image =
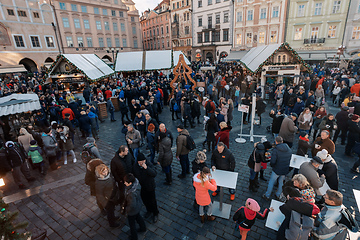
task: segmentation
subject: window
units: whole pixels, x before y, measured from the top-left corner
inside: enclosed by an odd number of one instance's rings
[[[123,38],[122,40],[123,44],[123,47],[127,47],[127,39]]]
[[[12,9],[7,9],[8,15],[10,15],[14,16],[14,10]]]
[[[318,37],[319,27],[312,27],[311,34],[311,39],[317,39]]]
[[[133,35],[136,35],[136,27],[132,27],[132,31]],[[159,36],[159,33],[158,34]]]
[[[107,10],[108,9],[102,9],[103,16],[104,15],[108,15]]]
[[[360,4],[359,2],[358,11],[356,12],[360,13]]]
[[[169,32],[169,28],[170,27],[166,26],[166,31],[167,35]]]
[[[92,38],[91,37],[87,37],[87,46],[89,47],[93,47]]]
[[[74,19],[74,22],[75,28],[81,28],[80,21],[79,19]]]
[[[219,13],[215,15],[215,24],[220,24],[220,13]]]
[[[321,15],[322,3],[315,3],[315,8],[314,15]]]
[[[118,0],[114,0],[114,4],[118,4]]]
[[[25,48],[25,44],[23,38],[23,36],[21,35],[14,35],[14,39],[16,47],[19,48]]]
[[[66,7],[65,3],[61,2],[59,2],[60,9],[62,10],[66,10]]]
[[[267,9],[266,8],[262,8],[260,11],[260,19],[266,19],[266,11]]]
[[[330,25],[328,31],[328,38],[335,38],[336,36],[336,25]]]
[[[238,3],[242,3],[244,1],[242,0],[237,0]]]
[[[298,5],[298,9],[297,16],[300,17],[304,17],[305,15],[305,5]]]
[[[85,20],[83,21],[84,23],[84,28],[86,29],[90,29],[90,27],[89,20]]]
[[[39,48],[41,47],[40,43],[39,38],[38,36],[30,36],[31,43],[33,48]]]
[[[187,13],[187,21],[191,20],[190,19],[190,15],[191,14]]]
[[[210,32],[208,31],[206,32],[204,32],[204,42],[207,43],[205,42],[210,42]]]
[[[164,33],[164,29],[165,28],[161,27],[161,35],[165,34]]]
[[[45,36],[45,38],[46,44],[48,48],[54,48],[55,47],[54,40],[52,36]]]
[[[105,20],[104,25],[105,30],[110,30],[109,24],[110,23],[106,21]]]
[[[202,7],[202,0],[199,0],[198,3],[198,8]]]
[[[102,21],[96,21],[96,26],[97,30],[101,30],[102,29],[101,22]]]
[[[248,14],[247,19],[248,21],[252,21],[253,19],[253,10],[248,10]]]
[[[120,47],[120,39],[119,38],[115,38],[115,47],[118,48]]]
[[[236,37],[236,44],[238,45],[242,45],[242,34],[237,34]]]
[[[138,48],[138,41],[136,39],[133,42],[134,43],[134,48]],[[164,48],[164,42],[163,42],[163,48]],[[163,40],[164,41],[164,40]]]
[[[352,39],[354,39],[359,40],[360,38],[360,27],[354,27],[353,30]]]
[[[259,38],[258,42],[261,43],[265,43],[265,32],[259,32]]]
[[[69,20],[68,18],[62,18],[63,22],[64,29],[65,28],[69,28],[70,27]]]
[[[224,14],[224,23],[228,23],[229,21],[229,14],[230,13],[226,12]]]
[[[87,13],[87,6],[81,6],[81,12],[86,13]]]
[[[133,17],[131,17],[131,22],[135,22],[135,18]],[[125,40],[126,40],[126,39],[125,38]]]
[[[116,11],[115,10],[111,10],[111,14],[112,16],[116,16]]]
[[[302,38],[302,32],[303,28],[301,26],[300,28],[296,28],[295,31],[294,40],[301,40]]]
[[[208,27],[211,28],[212,26],[212,16],[208,16]]]
[[[94,14],[100,14],[99,8],[95,8],[94,6]]]
[[[274,8],[273,6],[273,16],[272,17],[274,18],[279,17],[279,6],[275,6]]]
[[[242,22],[242,17],[243,19],[242,12],[237,12],[236,17],[236,21],[238,22]]]
[[[77,12],[77,5],[75,4],[71,4],[71,10]]]
[[[271,43],[276,43],[277,41],[277,31],[271,31],[270,40]]]
[[[22,10],[18,10],[17,13],[18,11],[18,16],[23,17],[27,17],[27,16],[26,12]]]
[[[167,47],[170,47],[170,44],[168,39],[167,42]]]
[[[72,37],[68,36],[66,38],[67,47],[74,47]]]
[[[177,2],[177,8],[179,8],[179,2]]]
[[[215,42],[220,42],[220,31],[213,31],[212,34],[212,41]]]
[[[247,33],[246,36],[246,44],[251,44],[252,42],[252,33]]]
[[[212,0],[208,0],[208,5],[212,5]]]
[[[39,13],[37,12],[33,12],[34,19],[35,18],[39,18]]]
[[[106,38],[107,46],[108,47],[112,47],[112,43],[111,38]]]
[[[113,28],[114,32],[118,31],[118,26],[116,22],[113,22]]]
[[[173,9],[175,9],[175,3],[173,3]]]
[[[201,27],[202,25],[202,18],[198,18],[198,26]]]
[[[186,21],[186,13],[184,13],[184,21]]]
[[[78,47],[84,47],[84,44],[83,37],[77,37]]]
[[[222,1],[218,0],[215,0],[215,3],[220,3]]]
[[[332,11],[333,14],[338,13],[340,11],[340,7],[341,1],[334,1],[334,3]]]
[[[99,43],[99,47],[105,47],[104,43],[104,39],[102,38],[98,38]]]
[[[124,15],[122,11],[119,11],[119,15],[120,17],[124,17]]]
[[[229,41],[229,30],[228,29],[224,29],[223,32],[223,41]]]
[[[184,31],[186,36],[187,35],[191,32],[189,30],[189,26],[186,26]]]

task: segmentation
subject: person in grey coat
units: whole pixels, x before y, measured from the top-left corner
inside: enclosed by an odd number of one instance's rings
[[[125,206],[124,204],[126,215],[127,213],[130,230],[131,235],[130,238],[132,240],[136,240],[138,239],[137,232],[145,232],[146,230],[146,226],[143,218],[140,214],[140,212],[142,205],[141,199],[137,190],[139,183],[139,182],[135,177],[133,174],[129,173],[124,178],[124,183],[126,187],[125,190]],[[138,231],[136,228],[136,222],[139,224],[140,228]]]
[[[47,127],[41,137],[43,144],[43,150],[49,162],[50,166],[52,170],[55,170],[59,168],[56,162],[58,144],[56,140],[52,135],[52,129]]]
[[[112,123],[113,122],[117,120],[115,118],[114,115],[115,108],[111,100],[111,98],[108,98],[107,103],[107,109],[110,113]]]
[[[287,144],[283,142],[283,138],[279,136],[274,139],[276,140],[275,141],[276,145],[272,151],[271,155],[270,164],[272,168],[272,173],[269,182],[268,187],[266,192],[262,197],[267,200],[270,200],[270,196],[271,192],[276,181],[277,179],[279,184],[278,189],[276,193],[276,197],[279,198],[282,191],[283,182],[285,179],[285,175],[288,174],[289,170],[290,160],[291,160],[292,152],[290,148]]]
[[[325,181],[325,176],[323,173],[320,177],[317,171],[320,165],[323,165],[323,163],[321,159],[317,156],[314,156],[311,160],[310,162],[306,162],[302,163],[299,170],[299,174],[301,174],[305,176],[310,184],[314,189],[315,191],[322,187]]]
[[[163,172],[166,174],[166,180],[165,185],[171,185],[172,181],[172,172],[171,165],[173,158],[173,154],[171,150],[171,140],[167,135],[166,133],[160,131],[159,136],[159,150],[158,163],[162,168]]]
[[[133,125],[131,124],[130,123],[127,127],[128,130],[126,134],[126,140],[128,144],[129,148],[131,148],[135,159],[136,161],[139,151],[140,143],[141,139],[141,135],[139,131],[135,129]]]
[[[294,136],[298,129],[295,124],[294,122],[297,118],[298,117],[296,113],[291,113],[290,116],[286,117],[282,122],[280,129],[279,136],[281,136],[283,140],[284,144],[285,143],[291,148],[293,144],[294,138]]]

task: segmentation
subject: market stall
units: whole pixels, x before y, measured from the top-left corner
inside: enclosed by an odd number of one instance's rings
[[[261,85],[263,97],[264,97],[265,91],[264,91],[266,83],[283,83],[288,85],[294,83],[298,83],[300,76],[302,72],[310,72],[311,68],[300,56],[297,52],[290,47],[288,43],[284,42],[286,43],[268,45],[252,48],[240,61],[249,71],[253,73],[258,74],[261,80]]]

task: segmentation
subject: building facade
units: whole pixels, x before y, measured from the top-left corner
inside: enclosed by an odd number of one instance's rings
[[[146,10],[142,15],[140,19],[141,30],[143,39],[143,50],[167,50],[172,49],[171,36],[171,29],[170,18],[171,20],[170,11],[170,0],[163,0],[157,7],[152,10]]]
[[[360,53],[360,0],[352,0],[351,3],[349,10],[347,24],[346,22],[346,26],[344,38],[344,44],[346,47],[346,51],[351,55]]]
[[[100,2],[95,0],[73,0],[55,1],[45,0],[41,1],[35,0],[2,0],[0,4],[0,45],[2,48],[0,52],[0,64],[3,66],[17,66],[22,63],[28,71],[35,72],[43,65],[49,66],[56,58],[59,53],[77,53],[81,54],[94,53],[111,63],[115,58],[116,52],[123,51],[142,50],[141,35],[139,24],[139,15],[134,3],[130,0],[123,1],[117,0],[105,1]]]
[[[192,51],[192,59],[195,59],[195,55],[203,61],[207,59],[211,62],[218,61],[228,55],[232,46],[233,32],[233,1],[229,0],[196,0],[192,2],[193,15],[192,13],[192,25],[193,35],[192,44],[193,42]]]
[[[192,36],[192,29],[191,6],[191,0],[170,0],[171,16],[171,36],[174,50],[181,51],[185,54],[190,61],[191,61]]]
[[[233,50],[247,50],[251,48],[264,45],[275,44],[284,42],[285,34],[285,26],[287,10],[287,0],[276,0],[272,1],[258,0],[235,0],[235,2],[234,32]]]
[[[349,5],[349,0],[336,0],[332,1],[320,0],[314,0],[304,1],[290,0],[286,39],[290,46],[296,50],[302,56],[304,60],[311,61],[319,61],[326,60],[335,56],[339,46],[343,44],[343,39]]]
[[[48,3],[43,1],[17,0],[2,0],[0,4],[0,72],[2,73],[11,72],[11,68],[18,69],[20,65],[25,67],[29,71],[34,72],[44,64],[51,64],[59,53],[59,45],[56,39],[56,32],[51,24],[56,23],[55,15],[52,8]]]

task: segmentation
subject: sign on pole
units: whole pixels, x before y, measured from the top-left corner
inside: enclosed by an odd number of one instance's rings
[[[248,113],[249,111],[249,106],[248,105],[240,104],[238,106],[238,111]]]

